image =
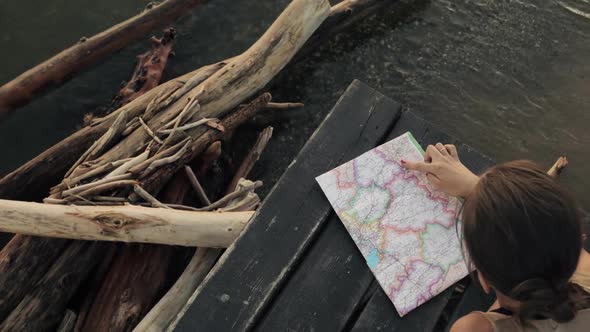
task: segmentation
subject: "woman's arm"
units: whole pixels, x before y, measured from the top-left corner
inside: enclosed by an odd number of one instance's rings
[[[426,150],[424,162],[410,162],[402,160],[401,163],[407,169],[425,172],[428,179],[435,187],[448,193],[455,196],[466,197],[473,189],[478,182],[479,178],[460,162],[457,150],[454,145],[437,143],[436,145],[429,145]]]

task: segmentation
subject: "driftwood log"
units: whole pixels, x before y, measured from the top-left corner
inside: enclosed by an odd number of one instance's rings
[[[136,332],[145,331],[157,332],[164,331],[168,331],[171,324],[178,318],[182,316],[183,310],[194,291],[204,279],[222,253],[221,249],[197,248],[196,252],[181,276],[173,286],[140,323],[132,330]]]
[[[17,246],[10,245],[10,249],[0,253],[0,270],[4,270],[9,264],[18,273],[0,273],[0,283],[7,286],[0,291],[0,321],[8,315],[9,310],[15,306],[27,290],[23,288],[11,286],[19,284],[32,285],[37,281],[39,276],[43,275],[55,261],[59,253],[54,250],[46,250],[49,243],[55,249],[64,249],[69,241],[57,239],[26,237],[27,241],[20,242]],[[73,159],[77,159],[76,150],[82,151],[87,148],[85,139],[93,139],[93,130],[99,126],[87,127],[65,140],[58,150],[51,149],[34,160],[37,160],[44,165],[51,179],[54,169],[65,166],[60,163],[69,158],[72,159],[68,151],[74,151]],[[150,73],[144,85],[151,86],[159,81],[159,77],[153,77],[162,75],[154,70],[164,71],[163,65],[166,61],[160,57],[169,55],[171,43],[155,45],[146,55],[151,52],[149,56],[152,60],[157,59],[159,66],[151,68]],[[139,97],[140,92],[127,96],[127,100]],[[105,256],[114,255],[113,250],[107,250]],[[24,236],[17,236],[15,242],[22,240]],[[18,253],[24,259],[16,259]],[[6,186],[0,186],[0,190],[7,189]],[[82,141],[77,141],[76,138],[82,138]],[[27,173],[22,178],[27,179]],[[147,90],[142,87],[141,92]],[[43,179],[42,176],[36,179]],[[56,153],[46,153],[52,151]],[[63,177],[63,173],[58,176]],[[4,180],[11,177],[5,177]]]
[[[166,28],[161,38],[151,37],[152,48],[137,57],[137,63],[131,78],[120,90],[113,98],[107,110],[108,113],[121,107],[136,99],[142,95],[156,87],[160,82],[174,43],[176,33],[173,28]]]
[[[60,324],[56,330],[56,332],[68,332],[72,331],[75,325],[77,318],[77,314],[70,310],[66,310],[66,311],[62,320]]]
[[[247,212],[202,212],[160,208],[152,208],[136,206],[84,206],[45,204],[27,202],[0,200],[0,231],[32,235],[87,240],[155,243],[175,245],[226,248],[235,239],[249,220],[253,213]]]
[[[196,122],[203,118],[222,118],[234,107],[264,86],[288,62],[327,15],[329,11],[329,5],[326,1],[312,0],[295,0],[284,12],[258,42],[243,54],[233,59],[224,67],[200,84],[192,84],[192,78],[180,89],[167,97],[152,102],[141,118],[155,132],[159,132],[170,124],[173,130],[166,136],[154,155],[129,169],[151,195],[155,195],[177,170],[201,152],[211,143],[222,137],[224,131],[230,131],[253,115],[257,109],[264,107],[270,100],[270,95],[264,94],[245,107],[226,117],[218,125],[208,129],[196,127],[183,132],[191,138],[183,140],[174,136],[176,130],[184,123]],[[155,139],[150,133],[131,120],[126,127],[129,132],[122,140],[96,159],[85,160],[71,171],[71,175],[64,182],[91,172],[84,166],[92,161],[103,165],[142,155]],[[153,170],[152,166],[160,160],[164,161],[177,155],[178,157]],[[64,191],[57,189],[52,196],[56,198],[63,197]],[[110,324],[110,328],[118,329],[123,327]],[[137,317],[137,313],[129,312],[133,317]],[[103,311],[100,316],[105,317]]]
[[[186,101],[178,99],[174,94],[163,103],[171,103],[173,112],[168,109],[162,111],[172,114],[160,113],[145,121],[151,128],[162,128],[167,123],[175,122],[174,128],[178,127],[178,123],[183,113],[190,109],[192,101],[198,100],[198,111],[201,117],[217,117],[237,105],[245,98],[259,89],[283,67],[327,14],[328,4],[324,1],[299,0],[292,3],[265,35],[247,52],[223,68],[231,68],[221,74],[217,73],[203,82],[201,87],[197,86],[193,88],[199,94],[190,96],[191,90],[186,89],[190,99]],[[268,93],[263,95],[223,120],[218,127],[202,130],[198,128],[188,135],[197,137],[184,154],[171,165],[160,169],[139,179],[144,187],[152,194],[156,194],[164,183],[183,165],[200,153],[209,144],[224,134],[219,128],[229,132],[242,122],[254,115],[256,110],[265,106],[270,100]],[[110,162],[115,159],[126,158],[121,156],[126,154],[130,156],[143,154],[137,148],[145,145],[153,137],[139,128],[101,157],[102,162]],[[101,313],[96,317],[113,317],[105,312],[109,309],[104,305],[100,305],[97,311]],[[111,309],[121,313],[120,304],[105,299]],[[128,326],[122,326],[107,322],[109,328],[126,330]],[[131,315],[133,321],[140,313],[125,310],[125,315]],[[207,100],[216,106],[207,112]],[[229,99],[222,91],[232,89]],[[287,19],[294,16],[301,17],[300,21]],[[86,324],[86,328],[96,327],[96,325]],[[165,144],[171,137],[164,139]],[[122,146],[122,150],[117,150],[118,146]],[[130,147],[133,151],[124,151]],[[159,106],[154,107],[165,107],[169,105]],[[272,47],[268,47],[269,42]],[[74,169],[73,174],[77,174]]]
[[[174,20],[196,6],[204,2],[204,0],[167,0],[159,4],[152,5],[140,14],[108,29],[90,38],[82,38],[78,43],[20,75],[0,88],[0,121],[5,118],[17,107],[25,104],[52,85],[58,85],[64,82],[71,76],[128,45],[132,41],[145,35],[158,26]]]
[[[86,317],[77,331],[130,331],[137,323],[153,303],[153,299],[163,292],[166,285],[168,271],[173,264],[178,263],[174,248],[169,246],[165,249],[161,249],[159,245],[145,244],[131,244],[119,252],[115,258],[99,289]],[[150,257],[150,264],[143,264],[145,256]]]
[[[170,284],[169,278],[170,272],[180,263],[178,257],[190,254],[190,248],[178,248],[162,245],[153,245],[133,244],[124,247],[119,251],[111,268],[94,291],[86,296],[85,301],[88,305],[80,310],[85,316],[77,321],[75,331],[103,330],[116,331],[130,331],[150,309]],[[167,185],[160,196],[161,202],[179,204],[183,202],[190,186],[180,171]],[[196,168],[203,174],[209,169],[220,154],[220,143],[215,141],[194,163]]]
[[[83,241],[78,245],[68,245],[55,262],[42,276],[34,286],[26,290],[15,307],[0,325],[0,331],[6,332],[19,331],[45,331],[53,329],[60,323],[68,301],[96,263],[95,257],[103,251],[107,243],[101,242]],[[20,288],[18,281],[11,286]],[[11,287],[3,283],[3,287]]]
[[[16,235],[5,247],[0,254],[0,270],[3,271],[0,275],[0,322],[4,320],[33,286],[48,270],[67,246],[70,241],[63,239],[50,239]]]
[[[562,172],[567,166],[568,165],[568,161],[566,157],[564,156],[560,156],[548,171],[547,174],[551,177],[557,179]]]
[[[31,201],[39,200],[46,196],[49,189],[63,179],[65,173],[90,146],[109,129],[118,115],[124,112],[131,118],[136,117],[143,113],[150,102],[156,98],[162,98],[168,96],[181,87],[191,79],[195,83],[208,77],[225,65],[224,61],[212,65],[206,66],[167,82],[153,89],[107,116],[96,120],[90,125],[85,127],[48,149],[13,172],[0,179],[0,198]]]
[[[68,306],[68,308],[72,308],[78,313],[73,331],[81,332],[81,327],[84,323],[89,315],[93,304],[100,291],[100,288],[106,276],[110,269],[115,258],[121,250],[121,245],[111,244],[107,245],[102,258],[95,268],[91,273],[90,279],[86,281],[84,292],[80,295],[81,301],[77,307]]]
[[[260,47],[248,50],[253,57],[270,59],[257,68],[262,63],[254,61],[248,62],[248,66],[235,69],[241,64],[233,59],[203,68],[161,86],[116,111],[112,115],[96,121],[73,136],[58,144],[42,155],[0,181],[0,197],[11,198],[30,195],[57,182],[82,153],[86,149],[107,130],[121,113],[126,112],[128,119],[134,119],[145,114],[146,108],[157,111],[146,122],[150,128],[157,129],[166,120],[172,120],[189,102],[188,97],[197,100],[202,109],[194,115],[191,120],[203,117],[219,117],[228,112],[231,108],[261,87],[284,65],[276,62],[287,61],[292,54],[288,54],[280,61],[272,56],[281,40],[266,38],[265,43],[270,43],[272,47]],[[151,178],[147,175],[139,179],[152,186],[148,189],[154,194],[172,174],[190,158],[199,153],[194,144],[200,139],[201,146],[213,139],[218,139],[221,135],[209,129],[198,128],[188,131],[189,136],[196,138],[189,151],[182,160],[153,172]],[[148,133],[138,133],[137,120],[135,126],[128,127],[130,135],[100,158],[103,162],[121,155],[127,156],[117,161],[137,155],[147,144],[128,144],[129,151],[124,147],[126,143],[137,142],[146,143],[154,138]],[[22,269],[27,260],[20,256],[12,249],[23,245],[24,237],[18,236],[0,255],[0,276],[8,274],[13,276]],[[45,269],[40,268],[35,273],[24,275],[25,279],[13,284],[17,289],[12,290],[13,299],[19,299],[25,292],[54,261],[50,260]],[[293,53],[302,45],[297,41],[305,39],[301,32],[310,33],[313,29],[306,30],[293,27],[295,33],[287,34],[290,42],[285,47],[293,47]],[[32,253],[43,248],[52,248],[51,244],[61,240],[52,239],[45,243],[36,238],[26,244]],[[243,86],[232,93],[235,103],[229,102],[223,95],[223,91],[245,82],[252,86]],[[362,7],[370,3],[366,1],[350,1],[350,5],[362,12]],[[11,262],[16,262],[15,266],[10,264],[2,264],[4,252],[13,254]],[[308,14],[316,18],[327,13],[326,9],[322,8]],[[217,71],[218,76],[209,85],[200,83]],[[301,19],[307,17],[290,12],[289,21],[294,17]],[[218,73],[228,63],[233,64],[222,74]],[[167,175],[158,182],[158,176],[152,176],[159,171],[159,175]],[[226,79],[235,74],[233,83]],[[340,11],[335,11],[333,7],[331,14],[339,15]],[[267,72],[259,76],[249,74]],[[322,1],[322,6],[327,7],[327,2]],[[233,117],[238,123],[241,117]],[[294,1],[298,5],[305,1]],[[0,284],[0,295],[4,291]],[[210,139],[202,139],[208,134]],[[196,74],[202,75],[199,80]],[[242,61],[248,57],[242,56]],[[0,300],[0,315],[2,309]],[[248,118],[242,115],[241,119]],[[218,114],[207,114],[211,112]],[[10,303],[15,301],[4,301]]]
[[[252,148],[248,153],[233,177],[228,186],[227,194],[233,192],[236,188],[241,178],[246,178],[252,169],[255,163],[257,162],[269,141],[272,136],[273,131],[273,127],[267,127],[259,134],[257,140]]]
[[[179,253],[174,247],[161,245],[131,244],[121,248],[110,245],[116,251],[116,255],[112,263],[106,262],[110,268],[102,274],[95,287],[84,298],[84,306],[79,310],[82,315],[76,324],[75,331],[125,331],[133,327],[147,311],[154,302],[153,298],[158,296],[167,285],[168,273],[173,264],[179,262],[175,258]],[[182,203],[188,187],[182,177],[176,176],[167,186],[160,198],[164,203]],[[191,248],[182,248],[187,251]]]
[[[199,73],[205,78],[211,75],[230,61],[230,59],[201,68],[172,80],[155,88],[133,102],[119,109],[111,115],[100,121],[94,122],[92,126],[85,127],[45,151],[38,156],[4,177],[0,181],[0,198],[20,200],[41,200],[52,185],[60,181],[67,170],[92,143],[108,129],[118,113],[126,111],[131,118],[137,116],[143,112],[148,104],[157,96],[166,96],[185,84],[192,77]],[[329,16],[298,53],[297,59],[301,59],[335,34],[359,21],[359,17],[362,19],[396,3],[396,1],[384,0],[345,0],[332,7]]]
[[[222,252],[218,249],[204,248],[198,248],[182,274],[167,293],[157,303],[133,330],[135,332],[149,331],[153,332],[164,331],[171,331],[193,301],[193,294],[215,263]],[[272,135],[272,127],[268,127],[261,132],[249,153],[245,157],[234,176],[242,180],[247,178],[254,165],[264,150]],[[211,205],[210,199],[204,191],[196,176],[189,168],[187,172],[195,191],[200,199],[200,205]],[[228,193],[239,190],[238,186],[241,181],[232,180],[228,186]],[[251,205],[246,204],[239,210],[244,211],[254,210],[259,204]]]

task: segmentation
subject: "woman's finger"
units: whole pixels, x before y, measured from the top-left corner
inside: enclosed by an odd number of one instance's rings
[[[434,161],[442,157],[442,155],[439,149],[432,145],[428,145],[426,151],[425,157],[425,161]],[[427,156],[428,158],[430,160],[427,160]]]
[[[443,145],[449,153],[454,159],[459,160],[458,152],[455,146],[456,145],[450,144]]]
[[[439,142],[440,143],[436,143],[435,147],[438,149],[441,154],[441,155],[445,156],[449,156],[449,153],[446,148],[443,144]]]
[[[434,169],[433,165],[429,163],[419,162],[411,162],[403,160],[401,160],[401,166],[405,168],[410,170],[414,170],[422,172],[430,172],[434,170]]]

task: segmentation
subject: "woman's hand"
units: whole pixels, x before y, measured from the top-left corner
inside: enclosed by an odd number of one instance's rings
[[[424,172],[433,186],[451,195],[465,197],[470,193],[478,182],[479,178],[462,164],[459,159],[456,147],[454,145],[437,143],[435,146],[431,145],[427,146],[424,162],[411,162],[402,160],[401,163],[406,169]]]

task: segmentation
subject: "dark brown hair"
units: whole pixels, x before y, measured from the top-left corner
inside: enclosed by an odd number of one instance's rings
[[[483,174],[473,191],[466,199],[462,213],[464,243],[466,247],[469,261],[495,289],[521,303],[516,315],[521,321],[539,318],[550,318],[559,322],[571,321],[587,299],[580,287],[569,282],[576,268],[582,247],[582,234],[580,218],[576,204],[571,195],[537,165],[529,161],[514,161],[493,167]]]

